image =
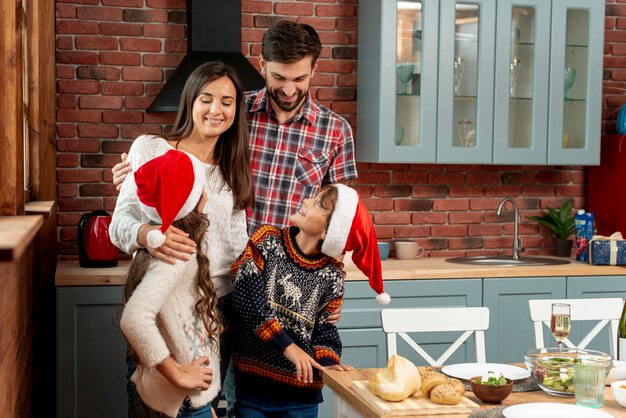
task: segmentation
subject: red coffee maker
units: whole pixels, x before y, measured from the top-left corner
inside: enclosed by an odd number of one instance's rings
[[[114,267],[118,265],[118,259],[119,251],[111,242],[109,234],[109,226],[111,222],[111,217],[105,210],[98,210],[85,214],[79,219],[78,230],[79,262],[81,267]]]

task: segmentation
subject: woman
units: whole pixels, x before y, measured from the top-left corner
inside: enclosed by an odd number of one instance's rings
[[[247,242],[245,209],[252,204],[251,173],[247,130],[241,83],[234,70],[222,63],[211,62],[198,67],[189,77],[182,92],[178,115],[170,133],[161,137],[144,135],[136,139],[131,147],[128,158],[134,171],[144,163],[173,149],[184,151],[196,157],[204,164],[206,171],[204,190],[207,200],[203,211],[209,222],[208,230],[204,237],[206,252],[209,262],[211,279],[218,297],[218,307],[226,330],[220,337],[221,359],[221,377],[225,375],[232,346],[229,338],[228,321],[232,311],[230,266],[243,250]],[[149,219],[142,213],[134,181],[131,176],[123,183],[109,230],[113,244],[130,254],[143,247],[155,258],[174,264],[175,258],[190,259],[187,234],[171,225],[165,233],[165,241],[160,248],[152,248],[147,245],[147,233],[154,229],[159,229],[160,225],[150,225]],[[135,399],[129,399],[131,415]]]

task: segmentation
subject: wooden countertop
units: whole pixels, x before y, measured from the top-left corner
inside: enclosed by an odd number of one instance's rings
[[[323,372],[323,379],[333,392],[342,398],[365,417],[370,418],[383,418],[378,411],[363,401],[356,394],[352,386],[352,382],[356,380],[368,380],[370,376],[380,369],[356,369],[352,371],[345,372],[330,370]],[[501,406],[507,406],[524,403],[539,402],[550,402],[575,404],[574,397],[566,397],[552,396],[547,394],[542,391],[535,391],[533,392],[515,392],[502,402]],[[605,403],[601,410],[611,414],[616,418],[626,416],[626,408],[621,407],[615,400],[612,394],[609,385],[605,390]],[[494,407],[494,404],[485,404],[477,398],[470,392],[466,392],[466,396],[478,404],[483,409]],[[451,415],[448,414],[444,415],[436,415],[437,418],[464,418],[468,416],[464,414],[457,414]],[[426,415],[422,415],[418,418],[424,418]]]
[[[39,215],[33,215],[29,216],[12,216],[0,217],[0,261],[10,261],[18,259],[30,244],[43,224],[43,217]]]
[[[536,277],[559,276],[593,276],[626,275],[626,266],[596,266],[586,263],[573,261],[569,264],[549,266],[519,266],[509,267],[460,265],[446,262],[444,258],[423,258],[415,260],[407,260],[387,259],[382,262],[384,280],[431,279],[488,278]],[[118,266],[113,268],[83,268],[79,266],[78,261],[60,261],[57,265],[55,281],[57,286],[124,285],[129,261],[120,261]],[[354,265],[349,263],[346,267],[347,281],[368,280]]]

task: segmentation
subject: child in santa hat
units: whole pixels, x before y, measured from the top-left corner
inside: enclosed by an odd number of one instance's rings
[[[130,267],[125,288],[126,303],[121,319],[120,326],[135,355],[138,367],[131,379],[135,383],[142,402],[135,411],[136,416],[147,417],[211,417],[215,416],[209,402],[218,394],[220,386],[219,347],[218,338],[223,329],[216,311],[217,298],[209,273],[209,262],[202,247],[204,235],[208,228],[208,220],[202,212],[206,199],[203,192],[206,171],[201,162],[187,153],[172,149],[161,156],[148,161],[132,174],[129,180],[135,182],[138,196],[142,209],[152,222],[162,225],[160,229],[151,231],[147,237],[150,247],[158,248],[165,240],[164,232],[172,225],[188,233],[199,249],[190,260],[170,264],[153,257],[144,249],[138,251]]]
[[[305,199],[302,206],[291,218],[293,226],[281,230],[269,225],[262,226],[251,236],[245,251],[231,268],[235,280],[234,303],[238,318],[234,356],[236,392],[235,412],[237,417],[282,416],[298,411],[301,417],[317,417],[323,383],[317,369],[352,370],[351,366],[340,364],[341,342],[336,327],[326,321],[327,316],[342,304],[345,273],[336,258],[347,251],[353,251],[352,260],[369,279],[370,285],[377,294],[376,300],[383,305],[389,302],[389,296],[384,293],[380,260],[374,228],[369,214],[355,190],[345,185],[336,184],[324,187],[313,199]]]

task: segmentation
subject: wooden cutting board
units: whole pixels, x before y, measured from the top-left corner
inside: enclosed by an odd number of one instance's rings
[[[419,391],[411,397],[400,402],[392,402],[386,401],[373,394],[369,389],[367,381],[362,381],[356,380],[352,382],[352,387],[356,394],[364,401],[372,406],[384,417],[399,417],[413,415],[431,415],[454,414],[469,414],[480,408],[478,404],[464,396],[459,404],[455,405],[441,405],[434,402],[427,398]]]

